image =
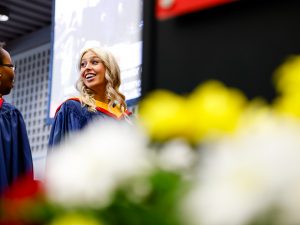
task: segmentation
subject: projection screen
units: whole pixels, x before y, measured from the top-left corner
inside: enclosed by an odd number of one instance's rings
[[[79,76],[79,72],[77,68],[79,54],[85,47],[102,46],[109,48],[115,55],[120,66],[122,84],[120,88],[121,92],[126,96],[127,103],[130,105],[135,103],[141,95],[141,82],[142,44],[142,34],[143,22],[142,18],[143,0],[138,0],[59,0],[55,1],[52,34],[51,64],[50,71],[49,119],[53,118],[57,107],[65,100],[70,97],[78,96],[78,92],[75,88],[75,84]]]

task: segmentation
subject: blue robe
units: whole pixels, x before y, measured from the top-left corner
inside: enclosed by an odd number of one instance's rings
[[[87,107],[81,105],[79,99],[75,98],[71,98],[63,103],[57,110],[51,130],[49,140],[49,147],[50,152],[52,147],[56,145],[63,141],[67,134],[78,131],[85,127],[88,124],[95,118],[99,119],[108,120],[123,119],[114,117],[115,116],[104,109],[97,107],[97,112],[90,112]],[[131,113],[127,112],[129,115]]]
[[[18,177],[29,173],[33,180],[33,167],[32,156],[28,138],[25,124],[22,116],[19,110],[12,105],[8,103],[4,102],[4,100],[0,98],[0,195],[2,195],[4,190],[14,182]]]

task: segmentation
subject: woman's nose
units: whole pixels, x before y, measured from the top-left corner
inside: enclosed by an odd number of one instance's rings
[[[89,61],[86,66],[86,69],[91,69],[92,67],[92,65]]]

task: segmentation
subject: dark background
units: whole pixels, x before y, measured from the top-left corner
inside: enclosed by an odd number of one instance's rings
[[[189,93],[200,83],[209,79],[216,79],[223,81],[226,85],[239,88],[250,98],[260,96],[270,101],[275,95],[272,79],[273,72],[288,56],[300,53],[300,0],[246,1],[240,1],[212,8],[165,20],[159,21],[155,18],[153,1],[145,1],[144,8],[144,42],[142,82],[142,90],[143,96],[155,89],[160,88],[168,89],[180,93]]]

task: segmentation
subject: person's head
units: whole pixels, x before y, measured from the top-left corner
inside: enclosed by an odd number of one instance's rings
[[[8,95],[13,87],[14,79],[15,76],[14,69],[15,68],[13,64],[12,65],[12,60],[9,53],[3,48],[2,44],[0,44],[0,97],[4,95]]]
[[[83,51],[80,56],[79,61],[78,67],[80,72],[80,77],[78,81],[76,86],[78,90],[81,94],[83,102],[88,106],[91,106],[93,111],[95,108],[93,102],[94,102],[93,98],[99,96],[111,106],[112,106],[117,102],[122,108],[126,109],[126,104],[124,95],[120,93],[119,88],[121,84],[120,69],[118,64],[115,58],[112,53],[108,50],[103,48],[95,47],[93,48],[89,48]],[[92,104],[88,103],[92,101]]]

